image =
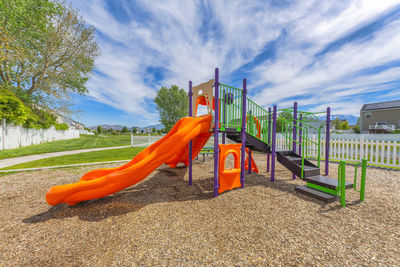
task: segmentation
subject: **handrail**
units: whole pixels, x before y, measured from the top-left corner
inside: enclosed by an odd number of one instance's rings
[[[362,159],[362,162],[359,162],[355,163],[355,174],[354,179],[353,188],[355,191],[360,193],[360,201],[363,201],[365,196],[365,189],[366,173],[367,161],[366,159]],[[356,187],[357,181],[357,169],[360,164],[362,167],[361,179],[360,184],[360,188],[358,191]]]
[[[362,162],[359,162],[355,163],[355,175],[354,179],[353,188],[355,191],[360,193],[360,201],[364,201],[365,195],[366,170],[367,166],[367,159],[362,159]],[[346,162],[341,160],[339,165],[338,172],[338,181],[337,194],[340,198],[340,202],[342,207],[345,207],[346,203],[345,199],[346,179],[345,170]],[[356,186],[357,178],[357,169],[358,165],[362,165],[362,172],[361,177],[360,190],[357,190]]]
[[[268,118],[272,113],[262,107],[249,98],[246,98],[247,104],[245,114],[242,114],[242,103],[243,89],[220,83],[220,118],[221,131],[227,127],[236,128],[240,132],[241,122],[247,118],[246,127],[246,133],[268,144],[268,135],[271,131],[271,125],[269,125]],[[302,158],[310,156],[310,151],[316,151],[317,155],[318,167],[320,167],[321,141],[321,130],[325,125],[314,126],[309,123],[313,121],[320,121],[314,114],[325,114],[326,111],[316,113],[298,110],[297,114],[303,114],[302,119],[288,119],[278,116],[277,121],[282,121],[282,126],[281,133],[284,138],[285,146],[291,149],[294,144],[301,146]],[[316,131],[318,135],[317,141],[309,137],[310,130]],[[299,138],[295,140],[292,136],[293,132],[293,127],[296,127],[296,132]],[[278,110],[283,111],[293,112],[293,107]],[[253,118],[257,118],[258,122]]]

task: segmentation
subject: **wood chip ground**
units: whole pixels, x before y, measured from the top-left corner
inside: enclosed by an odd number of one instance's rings
[[[45,202],[45,193],[51,186],[73,182],[94,166],[16,173],[0,177],[0,266],[218,266],[400,266],[400,171],[394,171],[369,168],[367,174],[366,201],[358,202],[358,192],[347,190],[347,208],[341,208],[338,202],[326,204],[295,192],[295,185],[304,184],[300,179],[292,180],[291,173],[278,163],[276,181],[272,184],[267,173],[265,156],[256,154],[256,161],[262,173],[246,175],[246,188],[227,192],[216,198],[212,198],[213,161],[210,155],[205,162],[195,160],[193,186],[187,186],[187,168],[170,169],[166,166],[160,167],[145,180],[139,184],[103,199],[89,201],[70,207],[66,205],[50,206]],[[354,167],[347,166],[346,172],[349,182],[353,179]],[[330,175],[337,178],[337,164],[330,164]]]

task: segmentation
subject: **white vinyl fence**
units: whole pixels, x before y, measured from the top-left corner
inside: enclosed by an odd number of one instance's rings
[[[0,150],[16,148],[26,146],[59,140],[62,140],[75,138],[79,138],[79,130],[68,130],[64,131],[60,130],[55,130],[53,127],[48,129],[41,129],[23,128],[22,126],[10,125],[5,124],[3,119],[0,128]]]
[[[400,142],[379,140],[365,140],[362,135],[359,140],[339,139],[330,139],[329,152],[329,158],[332,160],[343,160],[349,162],[357,162],[367,158],[369,164],[385,167],[400,167]],[[308,157],[316,158],[318,154],[318,139],[313,135],[310,139],[314,142],[309,142],[306,146],[305,151]],[[277,150],[288,150],[289,147],[283,136],[277,136]],[[321,160],[325,158],[325,139],[321,139],[320,149]]]
[[[78,130],[79,132],[79,134],[86,135],[94,135],[94,133],[87,130]]]

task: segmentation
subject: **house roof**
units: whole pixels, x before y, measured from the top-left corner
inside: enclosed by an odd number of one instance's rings
[[[400,108],[400,100],[396,100],[394,101],[390,101],[374,103],[364,104],[362,107],[361,111],[365,111],[380,110],[387,109]]]

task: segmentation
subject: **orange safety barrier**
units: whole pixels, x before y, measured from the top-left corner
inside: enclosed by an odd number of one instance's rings
[[[260,172],[257,165],[256,164],[253,157],[253,151],[251,151],[251,170],[257,173],[261,173]],[[245,169],[248,170],[248,163],[249,149],[246,147],[247,156],[245,162]]]
[[[220,152],[219,157],[219,193],[239,187],[241,187],[240,176],[240,152],[241,144],[220,144],[219,147]],[[234,168],[230,169],[225,169],[225,162],[229,154],[232,154],[234,157]]]

